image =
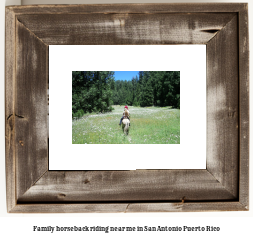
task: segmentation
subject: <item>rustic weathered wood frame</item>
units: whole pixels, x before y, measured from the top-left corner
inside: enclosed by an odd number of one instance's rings
[[[7,211],[17,213],[74,212],[153,212],[176,211],[207,211],[248,210],[249,198],[249,168],[249,68],[248,15],[247,4],[220,3],[210,4],[166,4],[100,5],[64,5],[16,6],[6,7],[6,169],[7,191]],[[48,171],[47,95],[48,79],[48,48],[49,44],[202,44],[207,44],[207,170],[148,170],[126,171]],[[189,155],[190,160],[195,155]]]

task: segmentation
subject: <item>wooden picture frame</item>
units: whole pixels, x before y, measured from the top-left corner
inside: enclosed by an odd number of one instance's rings
[[[243,3],[202,3],[198,4],[129,4],[107,5],[61,5],[15,6],[6,7],[6,107],[5,111],[6,133],[6,170],[7,192],[7,211],[13,213],[33,213],[62,212],[66,213],[101,212],[151,212],[222,211],[247,211],[249,202],[249,69],[248,6]],[[48,46],[57,44],[72,45],[104,45],[127,44],[131,45],[154,44],[207,44],[207,137],[206,170],[147,170],[125,171],[48,171],[48,100],[47,96],[48,82]],[[190,160],[195,155],[189,155]]]

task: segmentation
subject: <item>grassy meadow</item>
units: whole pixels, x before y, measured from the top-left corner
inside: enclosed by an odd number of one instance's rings
[[[128,136],[125,136],[119,123],[121,117],[123,112],[124,106],[113,106],[114,110],[112,112],[103,114],[85,114],[82,118],[72,121],[72,143],[75,144],[180,144],[180,109],[173,109],[169,107],[147,107],[143,108],[139,107],[129,106],[129,109],[131,118],[130,122],[131,124]]]

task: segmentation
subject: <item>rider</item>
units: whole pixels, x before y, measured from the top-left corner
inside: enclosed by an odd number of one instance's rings
[[[129,119],[129,127],[130,125],[130,113],[127,105],[125,105],[122,118],[121,117],[120,122],[119,124],[120,126],[125,115],[125,110],[127,110],[129,115],[127,118]]]

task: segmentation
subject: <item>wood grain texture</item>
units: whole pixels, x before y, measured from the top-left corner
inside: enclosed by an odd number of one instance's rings
[[[15,189],[16,191],[15,170],[15,156],[14,138],[15,134],[14,130],[15,122],[14,99],[13,95],[15,90],[14,88],[15,84],[15,57],[16,59],[15,50],[15,17],[12,11],[6,8],[6,23],[5,32],[6,36],[5,45],[6,52],[5,65],[5,142],[6,164],[6,184],[7,206],[7,211],[10,211],[16,204],[16,196]]]
[[[225,211],[247,211],[241,203],[237,202],[209,202],[181,203],[183,202],[165,203],[163,202],[159,203],[102,203],[64,204],[52,204],[48,203],[36,204],[26,204],[18,205],[10,212],[15,213],[125,213],[158,212],[186,212]]]
[[[17,21],[16,23],[17,35],[16,50],[17,60],[16,73],[15,110],[16,115],[15,124],[15,140],[17,164],[16,172],[17,180],[17,198],[23,194],[28,189],[48,170],[47,153],[48,148],[47,143],[47,65],[48,61],[47,56],[47,46],[40,40],[35,37],[33,33],[28,30],[24,25]]]
[[[248,23],[248,5],[245,4],[243,9],[238,13],[239,25],[239,78],[239,122],[240,126],[239,145],[239,156],[240,160],[239,169],[239,200],[244,206],[248,207],[249,205],[249,152],[249,46]]]
[[[31,188],[23,196],[19,198],[19,202],[63,202],[80,201],[84,202],[89,201],[157,201],[161,200],[182,201],[182,199],[187,201],[220,200],[232,200],[236,198],[206,170],[138,170],[136,171],[89,171],[85,172],[79,171],[72,172],[70,171],[58,172],[49,171]]]
[[[238,129],[239,123],[239,113],[238,96],[239,92],[238,85],[238,41],[237,16],[235,16],[207,45],[207,169],[221,184],[236,197],[238,197],[238,177],[239,167],[238,169],[239,139]]]
[[[223,13],[230,12],[237,12],[244,8],[247,4],[241,3],[193,3],[189,4],[181,3],[156,3],[154,4],[107,4],[67,5],[42,5],[36,6],[32,5],[20,6],[13,6],[9,7],[16,15],[35,14],[85,14],[103,13],[104,14],[125,13],[129,13],[133,14],[137,13],[148,14],[173,13],[175,14],[180,13],[196,13],[219,12]]]
[[[62,5],[7,7],[6,13],[6,170],[8,211],[17,213],[74,212],[160,212],[248,210],[249,123],[249,61],[247,4],[157,4],[95,5]],[[148,170],[126,171],[48,171],[48,127],[47,123],[48,55],[48,44],[179,44],[181,43],[207,44],[207,170]]]
[[[237,202],[231,202],[227,201],[229,202],[206,202],[198,203],[200,202],[190,203],[169,203],[171,204],[165,203],[157,203],[151,204],[153,203],[133,204],[129,204],[126,212],[194,212],[202,212],[209,211],[207,212],[216,211],[245,211],[249,210],[245,208],[241,203]]]
[[[205,44],[217,34],[232,18],[236,16],[236,13],[218,14],[210,13],[204,14],[117,14],[69,14],[65,15],[59,14],[51,15],[53,14],[46,15],[42,14],[38,15],[28,15],[18,16],[18,20],[22,23],[44,42],[49,45],[120,45],[125,44],[135,45],[152,44]]]

